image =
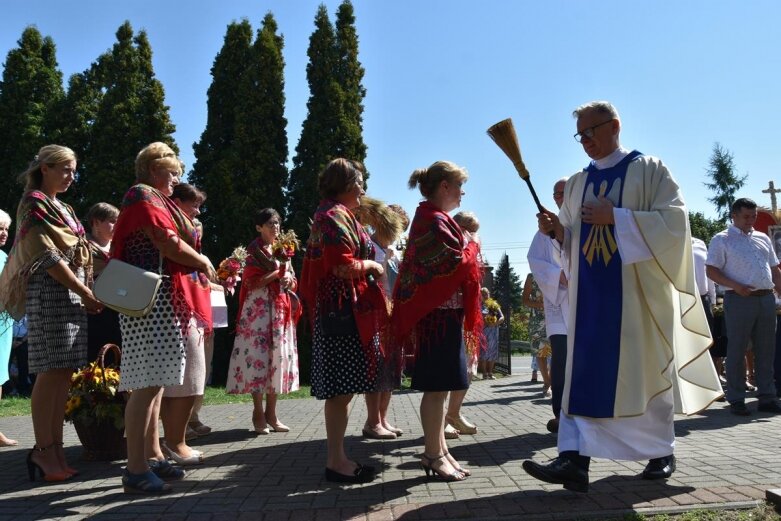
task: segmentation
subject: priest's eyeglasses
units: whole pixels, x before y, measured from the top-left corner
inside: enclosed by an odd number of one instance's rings
[[[573,136],[576,141],[580,143],[583,138],[593,139],[594,135],[594,130],[599,127],[608,123],[614,120],[611,119],[598,124],[587,128],[582,131],[575,134]]]

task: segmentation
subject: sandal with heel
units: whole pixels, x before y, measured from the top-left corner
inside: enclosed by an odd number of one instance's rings
[[[462,473],[466,477],[472,476],[471,475],[471,471],[468,469],[462,468],[458,462],[454,462],[450,461],[451,465],[453,465],[456,471]],[[447,457],[450,453],[447,450],[443,455]]]
[[[30,481],[36,481],[36,469],[42,479],[47,482],[58,482],[65,481],[72,478],[74,475],[66,471],[46,474],[41,466],[32,459],[33,454],[36,452],[42,453],[54,447],[54,443],[47,447],[39,448],[38,446],[34,446],[28,453],[26,460],[28,474]]]
[[[447,482],[462,481],[466,479],[466,475],[463,473],[456,470],[449,474],[446,474],[442,471],[433,467],[434,463],[445,460],[445,455],[443,454],[436,457],[430,457],[424,453],[421,456],[421,460],[420,464],[426,475],[427,480],[432,478]]]

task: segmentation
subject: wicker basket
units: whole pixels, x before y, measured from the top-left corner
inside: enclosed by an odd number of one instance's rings
[[[124,437],[124,429],[117,429],[112,421],[105,421],[93,422],[87,425],[80,420],[74,420],[73,424],[84,449],[83,459],[93,461],[111,461],[126,458],[127,452],[126,441]],[[114,353],[115,364],[119,364],[121,352],[117,344],[106,344],[100,349],[97,359],[101,369],[105,369],[105,356],[110,350]],[[125,402],[124,394],[118,394],[115,398],[124,410]],[[105,385],[105,373],[103,377]]]

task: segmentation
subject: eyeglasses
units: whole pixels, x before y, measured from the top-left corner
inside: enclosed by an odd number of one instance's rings
[[[554,190],[553,195],[554,198],[559,197],[563,197],[564,193],[563,191],[555,191]]]
[[[573,135],[574,139],[578,142],[581,143],[583,138],[593,139],[594,135],[594,130],[599,127],[613,121],[613,119],[611,119],[585,129],[584,130]]]
[[[273,227],[275,226],[279,226],[281,225],[280,221],[276,220],[269,220],[271,221],[267,221],[265,224]]]

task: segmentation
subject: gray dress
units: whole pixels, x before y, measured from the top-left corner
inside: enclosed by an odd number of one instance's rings
[[[61,257],[52,251],[45,253],[40,265],[29,277],[26,295],[26,310],[28,322],[29,373],[40,373],[56,369],[70,369],[80,367],[87,363],[87,317],[79,296],[52,278],[46,270],[58,263]],[[79,268],[74,274],[85,283],[83,269]]]

